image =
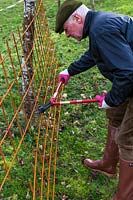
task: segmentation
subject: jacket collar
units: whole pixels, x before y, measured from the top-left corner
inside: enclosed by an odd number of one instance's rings
[[[83,29],[83,34],[82,39],[87,38],[85,37],[89,36],[89,33],[92,19],[94,11],[89,10],[86,16]]]

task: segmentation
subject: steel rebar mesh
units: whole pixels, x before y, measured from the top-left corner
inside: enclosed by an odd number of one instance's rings
[[[11,40],[6,40],[7,50],[7,54],[0,54],[0,67],[1,75],[0,94],[0,133],[0,174],[1,172],[0,181],[0,189],[1,193],[0,197],[3,198],[5,194],[8,196],[6,192],[6,188],[10,189],[11,194],[13,194],[13,189],[17,181],[18,188],[24,191],[25,199],[50,199],[55,199],[56,169],[57,150],[58,142],[58,134],[60,115],[60,107],[51,107],[47,113],[35,116],[34,111],[38,105],[46,103],[55,91],[57,81],[56,77],[58,68],[58,63],[56,58],[55,49],[50,36],[48,25],[42,1],[40,0],[36,7],[35,15],[24,34],[19,28],[17,34],[12,34]],[[28,52],[28,56],[23,58],[24,62],[22,62],[22,58],[23,40],[28,29],[30,28],[34,38],[32,47]],[[24,73],[24,66],[27,67],[29,62],[32,63],[32,76],[29,72],[28,76],[30,81],[26,88],[25,93],[22,92],[23,84],[25,84]],[[25,101],[28,102],[28,106],[30,107],[30,113],[27,114],[25,107]],[[28,94],[32,92],[33,101],[32,102]],[[31,28],[34,22],[34,30]],[[21,193],[18,199],[21,199]]]

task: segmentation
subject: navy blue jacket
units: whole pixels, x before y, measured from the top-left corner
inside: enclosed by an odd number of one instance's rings
[[[83,38],[89,37],[89,48],[79,59],[74,62],[68,67],[68,71],[71,76],[75,75],[89,69],[95,65],[97,65],[101,73],[108,79],[112,82],[112,88],[107,94],[105,101],[108,105],[113,106],[117,106],[124,102],[128,97],[133,97],[133,18],[128,16],[105,12],[98,12],[88,11],[85,21],[83,33]]]

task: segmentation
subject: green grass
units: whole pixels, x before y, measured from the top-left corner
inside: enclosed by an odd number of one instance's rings
[[[23,16],[23,2],[19,4],[18,3],[15,7],[8,9],[6,9],[2,11],[0,11],[0,52],[3,52],[6,48],[5,40],[9,37],[12,32],[14,32],[14,34],[17,30],[17,28],[22,26]],[[17,0],[1,0],[0,3],[0,10],[5,8],[18,2]]]
[[[59,136],[58,156],[57,161],[57,172],[56,199],[59,200],[63,195],[68,196],[68,200],[109,200],[115,191],[117,183],[117,180],[111,180],[103,175],[93,173],[82,165],[82,157],[90,157],[96,159],[100,158],[102,156],[106,139],[107,129],[107,124],[104,110],[100,110],[96,104],[89,104],[87,105],[66,105],[62,106]],[[80,43],[72,39],[66,39],[65,34],[59,35],[54,33],[55,15],[57,11],[57,1],[53,0],[44,0],[44,5],[46,10],[52,38],[55,44],[60,65],[59,71],[64,69],[84,52],[88,47],[88,41],[86,39]],[[100,94],[104,89],[109,89],[110,84],[99,72],[95,66],[94,68],[89,71],[83,73],[71,78],[68,85],[65,87],[64,92],[68,95],[65,100],[82,98],[83,93],[87,98],[92,97],[96,94]],[[23,166],[17,164],[16,166],[18,170],[13,169],[11,174],[14,178],[12,188],[7,185],[0,198],[8,197],[12,196],[11,199],[24,199],[28,191],[26,178],[29,174],[26,167],[30,164],[32,155],[30,154],[29,149],[26,149],[22,146],[20,153],[22,154],[22,159],[25,157],[27,164]],[[19,4],[13,9],[3,12],[0,19],[0,51],[4,51],[6,47],[5,46],[4,41],[12,31],[15,32],[18,26],[21,26],[23,18],[23,3]],[[96,10],[103,10],[132,15],[133,1],[125,0],[95,0]],[[14,0],[9,0],[7,1],[3,0],[0,9],[9,5],[15,2]],[[17,181],[16,177],[23,177],[24,190],[22,192],[22,185]],[[6,144],[7,154],[11,152],[10,145]],[[32,138],[28,138],[29,146]],[[87,3],[90,8],[89,1],[82,1]],[[16,136],[16,145],[18,141]],[[13,175],[17,173],[17,176]],[[21,198],[19,197],[21,192]]]

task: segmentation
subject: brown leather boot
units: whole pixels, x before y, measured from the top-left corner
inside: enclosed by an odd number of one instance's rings
[[[108,125],[108,133],[107,137],[106,146],[104,152],[104,154],[101,160],[97,160],[95,161],[91,159],[86,159],[88,158],[83,159],[83,161],[82,161],[85,166],[93,170],[93,171],[97,171],[103,173],[109,177],[115,177],[117,173],[117,164],[119,159],[119,155],[118,146],[115,142],[114,137],[115,139],[115,135],[118,129],[119,128],[114,127],[110,125]]]
[[[115,195],[112,199],[113,200],[133,200],[133,161],[128,161],[120,159],[120,163],[119,180],[118,189]]]

